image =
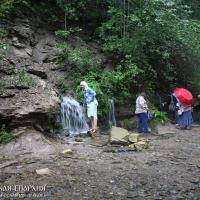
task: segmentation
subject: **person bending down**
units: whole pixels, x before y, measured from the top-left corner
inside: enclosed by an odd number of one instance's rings
[[[84,96],[84,103],[87,107],[87,114],[88,118],[92,119],[91,120],[92,128],[89,130],[91,134],[92,134],[96,133],[97,129],[97,110],[98,102],[96,98],[96,92],[88,86],[88,85],[85,81],[81,81],[80,83],[80,87],[82,88]]]

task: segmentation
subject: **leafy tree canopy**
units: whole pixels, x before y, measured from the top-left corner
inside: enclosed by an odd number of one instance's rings
[[[200,60],[200,2],[197,0],[45,0],[47,1],[40,0],[36,1],[30,0],[2,0],[0,4],[0,18],[15,12],[15,8],[21,9],[25,6],[30,10],[39,15],[44,16],[43,19],[58,29],[56,33],[58,37],[63,39],[63,44],[58,45],[64,52],[59,61],[62,62],[74,61],[77,67],[74,74],[74,80],[78,80],[77,75],[86,80],[95,88],[103,100],[103,108],[102,113],[104,113],[106,106],[106,101],[110,97],[121,103],[132,100],[133,95],[142,89],[169,91],[175,87],[180,86],[190,88],[194,94],[199,93],[199,86],[200,72],[199,68]],[[103,71],[96,62],[89,50],[84,48],[72,48],[67,42],[67,38],[76,31],[73,30],[82,30],[90,34],[89,40],[96,39],[101,46],[102,51],[110,58],[114,67],[114,71]]]

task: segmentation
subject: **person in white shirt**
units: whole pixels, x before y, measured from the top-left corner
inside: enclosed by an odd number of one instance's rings
[[[145,101],[146,94],[147,93],[143,92],[137,97],[136,102],[136,107],[135,114],[137,115],[138,121],[138,130],[140,133],[144,132],[145,133],[149,133],[150,131],[149,132],[148,121],[148,106],[146,100]]]

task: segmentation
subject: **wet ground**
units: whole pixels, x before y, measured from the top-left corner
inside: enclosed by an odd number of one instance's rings
[[[143,200],[176,200],[180,199],[187,200],[200,200],[200,125],[195,125],[192,130],[177,130],[168,125],[161,130],[159,134],[152,134],[148,136],[150,143],[150,148],[141,152],[127,151],[122,147],[118,146],[110,146],[108,142],[108,135],[98,135],[93,138],[88,137],[82,138],[62,138],[56,141],[55,140],[46,138],[40,134],[30,130],[25,134],[15,143],[4,146],[0,146],[1,155],[0,156],[0,199],[37,199],[60,200],[80,200],[84,199],[93,200],[124,200],[128,199]],[[35,170],[48,167],[51,173],[47,175],[37,175]],[[62,150],[68,150],[68,153],[62,154]]]

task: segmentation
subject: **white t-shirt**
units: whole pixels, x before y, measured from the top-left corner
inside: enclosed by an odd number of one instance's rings
[[[137,114],[147,112],[148,108],[146,101],[143,96],[138,96],[136,100],[136,107],[135,114]]]

